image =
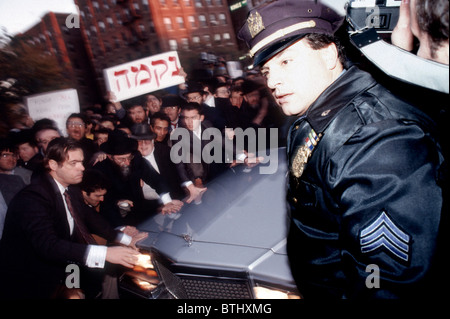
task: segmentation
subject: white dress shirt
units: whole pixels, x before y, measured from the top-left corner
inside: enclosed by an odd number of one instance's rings
[[[99,245],[88,245],[87,255],[86,262],[86,266],[92,268],[104,268],[105,263],[106,259],[107,246]],[[64,202],[66,213],[67,220],[69,225],[70,233],[72,235],[74,228],[74,221],[72,216],[68,208],[65,198],[64,193],[67,189],[63,186],[57,181],[55,180]],[[122,232],[117,239],[121,244],[128,245],[131,243],[132,238]]]

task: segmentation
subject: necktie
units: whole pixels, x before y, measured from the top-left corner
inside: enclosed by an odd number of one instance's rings
[[[81,221],[76,211],[73,207],[71,201],[70,196],[66,190],[64,193],[65,200],[70,213],[74,221],[76,228],[75,226],[75,231],[78,231],[80,236],[85,243],[90,244],[96,244],[95,240],[86,228],[85,224]]]

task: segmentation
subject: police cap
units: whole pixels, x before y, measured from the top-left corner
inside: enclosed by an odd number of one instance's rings
[[[254,66],[260,65],[268,60],[278,53],[306,35],[312,33],[318,33],[332,35],[337,31],[344,21],[344,17],[340,15],[328,7],[315,0],[275,0],[255,8],[249,12],[245,23],[238,33],[238,38],[244,41],[250,49],[250,56],[254,58]]]

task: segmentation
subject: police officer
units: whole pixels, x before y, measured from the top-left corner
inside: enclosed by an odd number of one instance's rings
[[[287,249],[293,275],[300,292],[305,298],[383,298],[429,297],[436,290],[433,275],[440,275],[436,268],[442,247],[438,245],[444,201],[439,179],[444,162],[436,136],[434,123],[425,114],[393,95],[373,79],[371,75],[353,66],[348,67],[336,34],[344,19],[332,10],[315,1],[299,0],[277,0],[251,10],[238,36],[248,44],[255,66],[259,66],[275,99],[286,115],[298,117],[289,130],[287,150],[289,165],[287,197],[291,220]]]

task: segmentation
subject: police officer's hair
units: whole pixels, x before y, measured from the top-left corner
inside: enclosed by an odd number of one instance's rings
[[[306,39],[313,50],[319,50],[333,43],[336,45],[338,52],[338,57],[340,62],[344,65],[346,62],[346,57],[345,53],[344,48],[339,39],[336,37],[324,34],[316,33],[310,33],[305,36],[305,40]]]
[[[449,0],[423,0],[421,1],[417,1],[416,5],[417,17],[417,21],[420,29],[429,35],[431,40],[431,51],[432,57],[441,45],[443,41],[449,41]]]

